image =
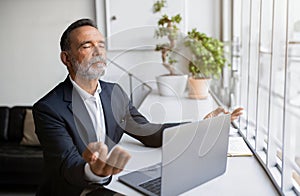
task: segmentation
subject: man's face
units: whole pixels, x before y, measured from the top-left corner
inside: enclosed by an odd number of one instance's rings
[[[84,26],[76,29],[71,32],[70,37],[70,51],[71,65],[72,63],[71,70],[71,75],[77,74],[74,78],[79,77],[90,80],[93,79],[97,79],[104,74],[106,66],[106,58],[105,43],[103,35],[95,28],[90,26]]]

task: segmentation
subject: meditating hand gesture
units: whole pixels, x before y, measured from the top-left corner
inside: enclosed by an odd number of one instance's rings
[[[121,172],[124,168],[130,158],[130,154],[119,146],[115,146],[109,156],[108,155],[108,148],[104,143],[100,142],[92,142],[94,143],[89,143],[87,149],[83,152],[82,156],[87,163],[89,164],[92,171],[95,175],[102,177],[104,177],[117,174]]]
[[[218,107],[218,108],[207,114],[204,118],[205,119],[215,117],[222,113],[226,114],[231,114],[231,122],[239,118],[239,116],[243,114],[243,111],[242,113],[243,108],[240,107],[236,109],[232,112],[230,113],[230,112],[225,110],[224,108],[220,107]]]

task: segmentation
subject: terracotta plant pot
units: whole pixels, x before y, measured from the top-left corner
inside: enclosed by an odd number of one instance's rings
[[[206,99],[208,96],[209,91],[209,87],[210,79],[201,79],[203,78],[196,79],[192,77],[189,77],[188,81],[189,97],[195,99]]]

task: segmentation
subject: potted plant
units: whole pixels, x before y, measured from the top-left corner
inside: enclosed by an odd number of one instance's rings
[[[161,43],[156,45],[155,50],[161,52],[162,65],[169,71],[169,74],[162,75],[156,77],[158,88],[160,95],[169,96],[182,96],[183,93],[186,87],[188,75],[183,75],[175,69],[175,65],[178,61],[174,58],[172,58],[172,53],[176,53],[175,49],[177,40],[180,36],[180,31],[177,25],[179,25],[182,19],[182,17],[178,14],[174,16],[169,16],[164,13],[158,21],[158,27],[155,32],[155,37],[159,39],[162,38],[167,38],[165,43]],[[162,8],[166,7],[166,0],[159,0],[154,3],[153,8],[153,13],[161,12]]]
[[[224,44],[220,40],[210,37],[203,33],[201,33],[196,29],[192,29],[184,39],[184,45],[190,50],[191,54],[191,58],[189,59],[188,68],[191,75],[188,80],[189,92],[189,98],[202,99],[207,98],[210,80],[212,78],[219,78],[221,74],[226,61],[224,54]]]

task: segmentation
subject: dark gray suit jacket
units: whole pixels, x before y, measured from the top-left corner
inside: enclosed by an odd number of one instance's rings
[[[36,129],[37,134],[43,149],[44,159],[44,179],[37,194],[40,195],[80,195],[83,189],[94,185],[84,179],[84,168],[85,162],[81,155],[85,149],[87,143],[93,141],[93,131],[89,123],[82,121],[82,117],[88,114],[86,110],[81,108],[80,99],[76,99],[71,81],[68,76],[65,81],[61,83],[57,86],[41,99],[33,105],[33,112]],[[106,143],[110,149],[119,142],[124,132],[141,141],[144,145],[152,147],[157,147],[161,146],[162,140],[162,132],[165,128],[178,125],[180,123],[160,124],[149,123],[147,119],[137,111],[137,109],[132,105],[125,92],[117,84],[100,81],[102,90],[100,94],[102,104],[105,118],[106,132]]]

